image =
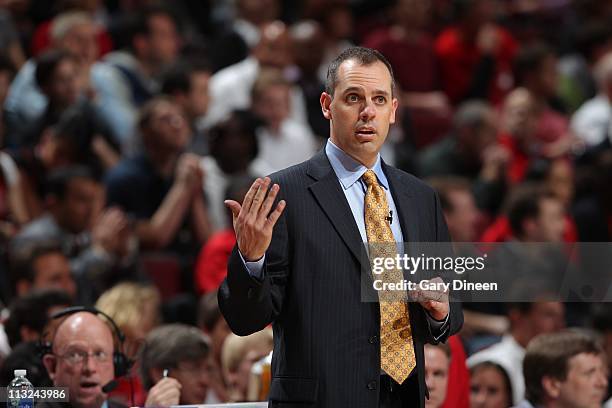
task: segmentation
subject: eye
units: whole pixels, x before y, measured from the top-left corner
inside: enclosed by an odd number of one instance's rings
[[[359,100],[359,96],[356,94],[348,94],[346,98],[347,102],[352,103],[358,102]]]
[[[380,104],[382,104],[381,105],[386,103],[386,98],[383,96],[376,96],[374,100],[375,100],[375,103]]]

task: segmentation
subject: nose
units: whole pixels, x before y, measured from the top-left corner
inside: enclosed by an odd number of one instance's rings
[[[360,118],[363,122],[367,122],[366,123],[375,118],[376,114],[376,110],[372,101],[366,101],[365,106],[364,104],[363,108],[360,113]]]

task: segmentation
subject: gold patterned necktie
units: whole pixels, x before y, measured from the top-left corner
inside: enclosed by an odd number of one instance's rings
[[[391,294],[392,298],[388,298],[388,293],[379,292],[380,312],[380,329],[381,369],[400,384],[408,377],[416,365],[416,360],[412,337],[412,333],[407,305],[407,295],[405,290],[399,298],[397,293]],[[385,257],[395,258],[397,251],[396,243],[388,220],[389,209],[385,191],[378,183],[376,175],[372,170],[367,170],[362,177],[367,186],[365,197],[365,221],[370,259]],[[401,269],[391,269],[383,272],[379,277],[385,282],[402,282],[403,276]]]

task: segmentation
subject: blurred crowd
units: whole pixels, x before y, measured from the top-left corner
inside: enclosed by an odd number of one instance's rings
[[[223,205],[225,199],[241,200],[254,179],[308,159],[325,144],[330,129],[318,101],[325,86],[327,64],[343,49],[356,45],[379,49],[389,60],[395,72],[398,118],[382,151],[384,161],[429,181],[438,191],[451,236],[455,242],[610,242],[612,231],[612,2],[594,0],[105,0],[0,0],[0,386],[10,382],[14,368],[25,368],[35,386],[72,384],[75,407],[100,408],[101,387],[113,379],[112,354],[119,349],[133,362],[109,394],[123,404],[152,406],[265,399],[272,338],[270,329],[244,338],[232,335],[217,306],[216,290],[226,274],[226,261],[235,243],[230,212]],[[532,406],[598,407],[611,397],[612,309],[608,304],[571,303],[548,299],[534,302],[465,305],[465,328],[445,345],[425,348],[429,407],[510,407],[528,400]],[[52,320],[51,313],[71,305],[94,306],[112,318],[124,336],[119,336],[102,316],[87,311]],[[47,341],[49,349],[41,359],[40,346]],[[91,345],[91,350],[74,349],[74,345]]]

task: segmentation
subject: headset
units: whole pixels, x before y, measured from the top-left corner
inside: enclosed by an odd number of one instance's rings
[[[135,361],[128,358],[124,351],[125,336],[111,317],[105,313],[93,307],[77,306],[73,306],[61,310],[54,313],[50,316],[50,320],[54,320],[61,319],[76,313],[85,312],[100,316],[107,320],[111,327],[118,342],[118,347],[114,347],[113,355],[114,373],[114,377],[117,378],[124,376],[129,372]],[[52,354],[53,341],[61,323],[55,329],[51,341],[45,341],[43,336],[39,344],[39,351],[41,356],[48,354]]]

